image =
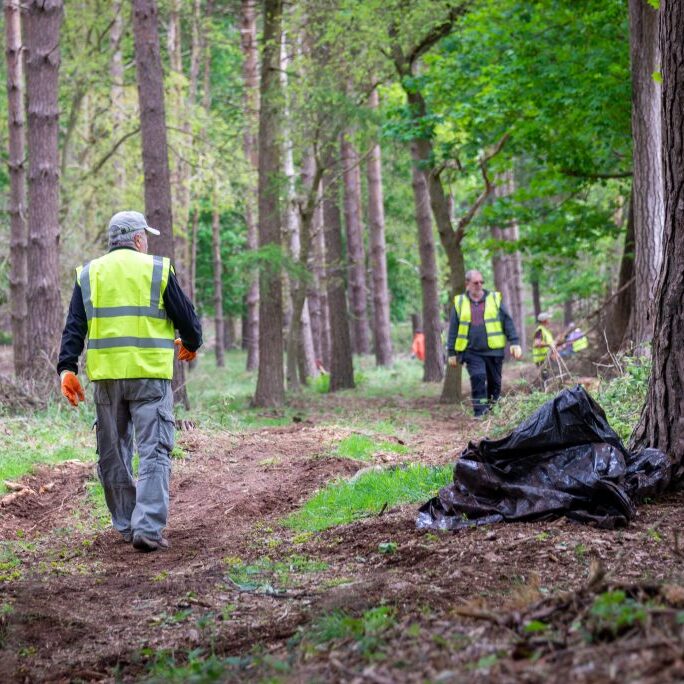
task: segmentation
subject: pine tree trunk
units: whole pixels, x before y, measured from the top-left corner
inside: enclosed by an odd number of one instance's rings
[[[662,144],[664,187],[664,254],[654,302],[655,323],[652,348],[653,360],[646,403],[632,440],[633,445],[654,447],[663,450],[677,466],[676,479],[681,478],[684,470],[684,348],[684,317],[681,312],[684,299],[684,221],[682,217],[681,199],[684,193],[684,100],[684,46],[684,2],[667,0],[660,7],[660,38],[662,49],[662,109],[663,117]]]
[[[110,45],[110,56],[109,72],[111,80],[110,90],[112,121],[112,136],[115,140],[122,136],[127,117],[125,110],[124,68],[121,44],[124,27],[122,6],[123,0],[115,0],[112,4],[112,20],[109,39]],[[123,194],[126,183],[126,170],[122,152],[118,151],[113,154],[112,163],[114,171],[114,185],[115,195],[112,204],[118,207],[123,199]]]
[[[313,276],[308,295],[311,316],[312,334],[317,365],[322,364],[325,369],[329,369],[330,355],[330,339],[327,300],[327,291],[325,281],[325,243],[323,226],[321,190],[320,187],[312,225],[312,240],[313,246],[311,258],[311,272]]]
[[[663,192],[661,126],[661,86],[653,77],[653,73],[659,70],[661,61],[658,39],[658,11],[643,0],[629,0],[632,83],[633,176],[634,223],[635,241],[635,300],[629,335],[636,345],[640,345],[650,340],[653,333],[653,318],[649,316],[655,286],[660,270],[663,248]]]
[[[344,276],[341,217],[339,207],[339,186],[337,178],[339,171],[339,165],[331,162],[323,178],[323,217],[325,236],[326,262],[326,277],[330,324],[331,349],[330,370],[330,392],[354,387],[354,380],[352,354]]]
[[[351,331],[353,351],[357,354],[368,354],[370,350],[366,299],[367,293],[365,273],[365,257],[363,241],[363,229],[361,219],[361,189],[359,157],[347,134],[341,137],[341,156],[344,185],[344,209],[349,267],[348,285],[352,319]]]
[[[30,0],[27,4],[24,29],[26,52],[26,87],[28,116],[27,149],[29,162],[28,173],[28,195],[27,302],[31,302],[27,318],[27,377],[39,383],[48,383],[53,380],[62,323],[59,269],[59,248],[60,228],[59,224],[58,83],[60,60],[60,31],[63,18],[63,0]]]
[[[24,126],[24,83],[20,8],[18,0],[5,0],[4,8],[6,48],[8,112],[8,168],[10,180],[10,191],[8,201],[8,212],[10,216],[10,271],[9,278],[13,352],[15,376],[19,378],[25,376],[28,350],[27,321],[28,316],[27,299],[28,284],[27,263],[26,197]]]
[[[535,321],[537,321],[537,317],[538,317],[542,310],[541,304],[540,291],[539,277],[536,273],[532,277],[532,294],[534,314]]]
[[[141,140],[144,180],[145,215],[149,224],[161,231],[160,237],[150,237],[150,252],[174,259],[172,208],[167,145],[163,77],[159,46],[157,5],[155,0],[133,0],[133,21],[137,83],[141,126]],[[189,409],[189,403],[185,386],[184,367],[175,359],[172,385],[175,403],[182,403]]]
[[[608,324],[605,330],[607,342],[611,351],[618,351],[622,345],[627,330],[634,305],[635,290],[634,281],[631,285],[627,284],[634,279],[634,247],[633,192],[630,196],[626,231],[617,287],[619,293],[613,301],[607,318]]]
[[[526,347],[526,340],[524,298],[522,271],[522,261],[520,252],[517,250],[507,255],[506,264],[507,280],[508,284],[507,291],[507,299],[504,300],[507,306],[519,337],[520,345],[524,351]],[[515,222],[503,231],[503,235],[507,242],[517,243],[519,239],[519,225]]]
[[[444,369],[444,357],[441,341],[441,322],[438,292],[438,281],[434,239],[427,182],[424,173],[417,165],[417,147],[412,143],[412,184],[418,233],[420,260],[420,273],[422,297],[422,315],[426,349],[423,380],[427,382],[439,382],[443,379]]]
[[[281,246],[279,191],[280,155],[280,84],[278,75],[282,26],[282,0],[264,0],[264,43],[261,72],[258,158],[259,162],[258,197],[259,211],[259,247]],[[279,268],[272,266],[261,271],[260,278],[260,288],[259,321],[268,321],[268,334],[259,334],[259,365],[256,391],[254,399],[255,406],[281,406],[284,400],[283,347],[283,312],[281,274]]]
[[[256,22],[256,0],[242,0],[241,9],[241,37],[243,56],[244,105],[246,116],[246,124],[243,140],[243,146],[245,157],[250,165],[254,179],[249,185],[245,205],[245,218],[247,226],[247,247],[255,251],[258,247],[258,228],[256,220],[257,191],[256,174],[258,166],[258,151],[255,136],[256,123],[258,119],[259,101],[258,56]],[[247,357],[246,368],[251,371],[256,370],[259,364],[259,288],[258,277],[251,280],[247,296]]]
[[[217,200],[214,196],[214,208],[212,214],[212,241],[214,288],[215,328],[215,347],[216,363],[217,367],[222,367],[225,365],[224,356],[224,319],[223,312],[222,279],[221,243],[220,226],[220,214],[216,205]]]
[[[386,255],[384,206],[382,178],[381,146],[376,143],[371,150],[367,165],[369,234],[369,241],[373,287],[373,328],[375,357],[377,366],[391,366],[393,361],[392,354],[390,313]],[[378,109],[378,96],[375,88],[371,94],[369,104],[372,109]]]

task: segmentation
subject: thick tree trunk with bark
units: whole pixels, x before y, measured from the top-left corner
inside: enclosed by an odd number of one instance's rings
[[[311,305],[311,314],[312,332],[316,354],[316,360],[321,363],[326,370],[330,369],[331,342],[325,267],[325,239],[323,221],[322,194],[320,190],[314,214],[312,229],[313,248],[311,270],[313,274],[313,281],[309,294],[309,301]]]
[[[255,179],[249,185],[245,205],[245,218],[247,226],[247,244],[249,249],[256,250],[258,246],[258,228],[256,218],[257,194],[256,174],[258,166],[258,152],[255,132],[257,125],[259,105],[258,59],[256,20],[256,0],[242,0],[241,9],[241,40],[243,55],[244,104],[246,116],[246,124],[243,140],[244,153],[249,165],[250,178]],[[259,363],[259,287],[258,278],[254,276],[251,280],[247,296],[247,359],[246,366],[247,370],[256,370]]]
[[[8,168],[10,180],[10,191],[8,201],[8,212],[10,216],[10,272],[9,277],[12,339],[15,375],[19,378],[25,375],[28,348],[27,323],[28,318],[27,297],[28,278],[27,269],[26,190],[24,159],[25,155],[24,132],[24,83],[20,9],[19,0],[5,0],[4,8],[6,48],[8,112]]]
[[[681,312],[684,299],[684,211],[681,198],[684,194],[684,72],[684,3],[679,0],[665,0],[660,7],[660,38],[662,49],[662,138],[665,212],[664,216],[664,251],[661,271],[654,301],[655,322],[652,348],[653,360],[646,403],[632,443],[662,449],[678,467],[677,477],[681,477],[684,469],[684,341],[684,317]]]
[[[653,73],[659,70],[661,61],[658,39],[658,11],[644,0],[629,0],[632,83],[632,128],[634,144],[633,155],[633,187],[635,247],[635,300],[630,329],[628,334],[637,346],[649,341],[653,333],[653,320],[649,313],[655,290],[654,286],[659,275],[663,248],[663,193],[661,127],[661,86],[653,77]]]
[[[225,366],[224,353],[224,323],[222,289],[222,271],[221,248],[220,221],[220,214],[216,205],[218,199],[214,197],[214,208],[212,214],[212,242],[213,264],[214,297],[215,319],[215,351],[217,368]]]
[[[438,292],[437,264],[428,189],[425,174],[418,166],[417,151],[416,145],[412,144],[413,165],[412,170],[412,184],[419,243],[423,330],[425,337],[425,356],[423,380],[427,382],[438,382],[443,379],[444,369],[444,357],[441,340],[441,321]]]
[[[359,157],[347,133],[341,137],[341,156],[344,185],[344,210],[347,241],[347,250],[349,265],[348,286],[352,320],[351,330],[353,351],[357,354],[369,354],[370,347],[366,300],[367,296],[365,256],[363,241],[363,230],[361,218],[361,186]]]
[[[369,241],[371,269],[373,280],[373,333],[376,364],[380,366],[390,366],[392,362],[392,352],[389,295],[386,254],[384,204],[382,178],[381,145],[375,143],[372,148],[367,165]],[[369,106],[375,110],[378,106],[378,92],[374,89],[370,97]]]
[[[634,304],[635,289],[634,282],[634,243],[633,194],[631,194],[628,212],[627,225],[617,287],[618,294],[612,302],[607,320],[608,324],[605,330],[607,343],[611,351],[617,351],[622,345]]]
[[[339,206],[339,185],[336,177],[339,172],[338,164],[331,163],[323,177],[323,205],[326,258],[326,277],[330,322],[331,351],[330,368],[330,392],[354,387],[353,365],[343,261],[342,230]]]
[[[279,74],[283,0],[264,0],[264,44],[261,69],[258,161],[259,173],[258,183],[259,247],[277,246],[281,245],[279,186],[280,169],[280,112],[282,107]],[[281,274],[279,268],[271,266],[262,270],[260,277],[259,321],[268,321],[268,330],[261,329],[259,337],[259,367],[254,404],[261,407],[282,405],[284,398],[283,347],[283,312]]]
[[[28,170],[28,234],[27,267],[28,276],[27,301],[31,303],[27,319],[28,351],[26,359],[28,378],[43,383],[53,380],[62,323],[59,270],[59,227],[58,81],[60,62],[60,31],[63,18],[63,0],[31,0],[27,5],[24,29],[26,52],[26,83],[28,118],[27,147],[29,163]]]
[[[160,58],[157,5],[155,0],[133,0],[133,21],[136,69],[141,128],[141,140],[144,180],[145,215],[149,224],[162,232],[159,237],[150,237],[150,253],[166,256],[174,261],[174,251],[172,209],[163,82],[163,72]],[[176,359],[173,379],[174,401],[189,407],[184,378],[184,367]]]

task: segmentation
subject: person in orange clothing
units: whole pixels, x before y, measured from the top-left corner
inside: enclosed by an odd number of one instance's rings
[[[411,353],[412,358],[417,358],[423,363],[425,359],[425,337],[423,332],[419,329],[415,332],[412,344]]]

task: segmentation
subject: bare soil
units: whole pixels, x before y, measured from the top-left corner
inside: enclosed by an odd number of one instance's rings
[[[640,508],[635,522],[625,531],[603,531],[565,521],[502,525],[438,535],[415,531],[416,505],[406,505],[314,535],[295,533],[279,522],[328,480],[352,475],[365,464],[328,455],[347,430],[318,424],[313,419],[285,427],[207,435],[201,429],[178,434],[187,457],[174,463],[168,552],[138,553],[110,529],[98,531],[86,500],[94,466],[71,463],[39,470],[24,482],[34,492],[0,508],[0,539],[14,542],[18,571],[0,583],[0,624],[0,682],[136,681],[149,676],[160,653],[169,653],[182,663],[193,650],[233,659],[219,681],[258,681],[275,675],[284,681],[395,682],[523,682],[683,681],[684,673],[681,620],[684,597],[679,533],[684,522],[683,494],[677,493]],[[330,397],[329,412],[346,401],[378,421],[401,410],[423,412],[421,429],[406,440],[413,461],[435,464],[452,463],[469,439],[481,437],[486,424],[475,423],[458,411],[423,400],[412,402]],[[377,606],[388,606],[394,621],[375,639],[344,638],[322,643],[311,635],[318,620],[340,611],[356,617]],[[612,631],[592,626],[590,609],[597,593],[616,586],[640,602],[659,606],[651,616]],[[272,574],[258,587],[235,581],[235,569],[278,563],[292,571]],[[377,461],[397,464],[408,457],[384,453]],[[312,572],[297,565],[303,559],[325,563]],[[528,631],[532,619],[549,626],[540,633]],[[380,545],[390,542],[397,546],[383,553]]]

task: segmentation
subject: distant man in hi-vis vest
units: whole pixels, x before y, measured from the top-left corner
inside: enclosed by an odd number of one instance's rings
[[[474,415],[477,419],[485,415],[500,396],[503,360],[506,341],[510,343],[511,355],[518,361],[523,355],[512,319],[503,305],[501,294],[483,289],[483,277],[479,271],[471,270],[466,273],[466,292],[455,297],[450,319],[447,349],[449,366],[457,366],[459,361],[465,365],[469,374]]]
[[[86,397],[77,376],[78,362],[87,334],[86,373],[93,382],[97,419],[98,472],[115,529],[139,551],[152,551],[169,548],[163,533],[167,523],[171,458],[174,441],[173,397],[171,387],[175,346],[179,347],[179,360],[193,360],[202,342],[201,325],[192,305],[180,287],[168,258],[148,255],[147,232],[159,236],[159,231],[148,226],[145,218],[140,212],[124,211],[113,215],[108,228],[109,252],[79,268],[62,337],[58,367],[63,395],[75,406]],[[137,483],[132,474],[134,439],[140,456]],[[176,328],[181,338],[174,340]]]

